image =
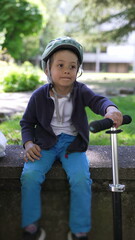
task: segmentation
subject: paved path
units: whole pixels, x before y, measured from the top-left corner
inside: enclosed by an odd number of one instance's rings
[[[13,114],[17,112],[24,112],[25,109],[27,105],[29,99],[32,93],[33,92],[22,92],[20,93],[0,93],[0,113],[9,114],[7,115]]]

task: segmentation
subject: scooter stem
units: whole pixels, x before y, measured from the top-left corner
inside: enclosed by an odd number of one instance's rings
[[[114,186],[118,186],[119,184],[119,178],[118,163],[118,157],[117,142],[117,135],[116,133],[112,133],[111,135],[111,139],[112,153],[112,168],[113,180],[113,184]],[[117,130],[113,127],[112,129],[111,127],[111,131],[113,132]]]
[[[111,191],[112,191],[113,209],[113,216],[114,234],[114,240],[122,240],[122,216],[121,199],[121,191],[122,193],[125,189],[125,185],[123,185],[119,184],[119,174],[118,157],[118,149],[117,138],[117,134],[121,132],[123,130],[118,130],[114,127],[113,126],[109,132],[111,134],[111,138],[112,156],[112,168],[113,184],[110,184],[109,186]]]
[[[125,189],[125,185],[123,185],[119,184],[119,174],[118,157],[118,149],[117,138],[117,134],[121,132],[121,130],[118,130],[114,127],[112,127],[110,131],[109,131],[111,136],[111,140],[112,154],[112,172],[113,180],[113,184],[111,184],[109,185],[112,192],[123,192]]]

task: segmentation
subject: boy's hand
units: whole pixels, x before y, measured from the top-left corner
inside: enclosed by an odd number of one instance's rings
[[[29,141],[25,143],[25,150],[24,161],[27,162],[28,162],[28,160],[32,161],[33,163],[35,159],[38,160],[40,159],[41,155],[40,153],[41,149],[38,145],[35,144],[31,141]]]
[[[118,128],[122,123],[123,121],[123,116],[121,112],[115,107],[111,106],[109,106],[106,111],[107,112],[104,117],[107,118],[108,118],[112,119],[114,123],[114,127]]]

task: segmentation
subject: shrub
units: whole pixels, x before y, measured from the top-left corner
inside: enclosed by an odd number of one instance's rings
[[[8,74],[4,79],[3,86],[4,84],[4,91],[7,92],[13,92],[30,91],[35,89],[42,83],[39,80],[39,76],[34,73],[24,73],[12,72]]]

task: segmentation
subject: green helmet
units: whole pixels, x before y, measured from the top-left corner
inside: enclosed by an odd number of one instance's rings
[[[41,60],[42,64],[42,68],[45,69],[46,69],[47,61],[53,53],[57,51],[57,50],[68,49],[73,51],[78,57],[80,64],[81,65],[83,61],[83,48],[77,41],[72,38],[65,36],[63,37],[61,37],[53,40],[49,42],[49,43],[46,47],[42,56]]]

